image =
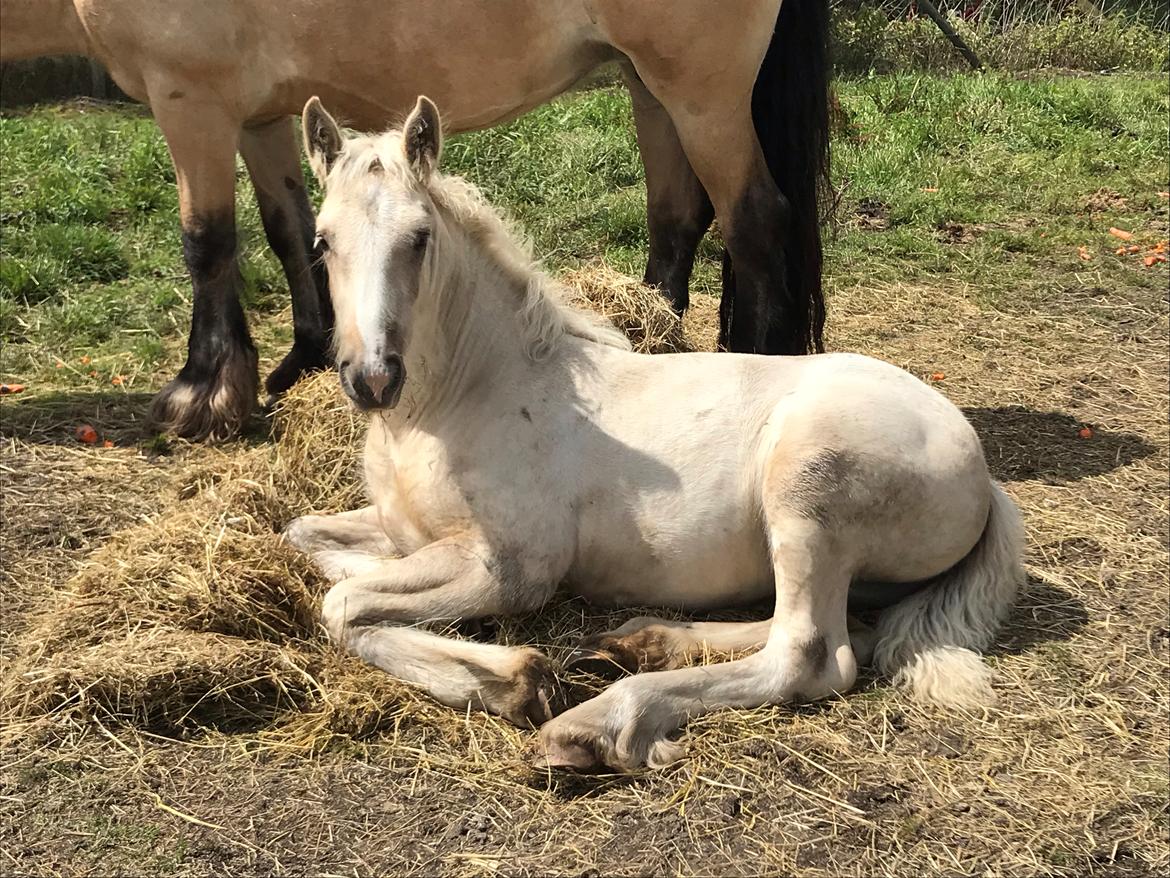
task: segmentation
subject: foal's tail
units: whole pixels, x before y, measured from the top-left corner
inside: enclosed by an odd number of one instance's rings
[[[894,677],[895,682],[910,689],[917,699],[947,706],[970,708],[992,704],[991,672],[977,651],[990,647],[1002,618],[1007,614],[1025,574],[1022,566],[1023,530],[1018,509],[998,485],[993,485],[988,523],[976,547],[960,562],[931,585],[884,612],[878,622],[874,661],[879,670]]]
[[[830,190],[829,183],[829,5],[828,0],[783,0],[770,44],[757,77],[751,102],[756,132],[771,175],[789,204],[789,234],[783,243],[787,270],[786,298],[773,302],[773,322],[767,338],[768,352],[795,354],[822,351],[825,314],[822,284],[821,206]],[[724,274],[728,292],[734,292],[734,277],[725,252]]]

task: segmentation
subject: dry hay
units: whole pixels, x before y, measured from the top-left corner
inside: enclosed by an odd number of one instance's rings
[[[278,415],[276,444],[201,453],[151,519],[104,536],[57,601],[43,597],[12,645],[0,696],[8,736],[81,732],[117,719],[126,728],[200,731],[201,748],[159,749],[139,776],[164,778],[169,800],[215,824],[250,827],[233,834],[178,823],[178,831],[264,847],[233,871],[340,871],[434,874],[630,872],[816,874],[1158,874],[1168,867],[1166,766],[1170,624],[1167,618],[1167,330],[1165,301],[1062,290],[1059,309],[1019,299],[1008,313],[971,301],[963,288],[870,287],[833,290],[831,338],[836,346],[883,356],[921,376],[943,372],[943,388],[977,423],[993,470],[1024,510],[1029,534],[1029,582],[994,654],[1001,704],[982,717],[920,710],[881,684],[863,679],[849,697],[813,706],[718,712],[690,724],[685,763],[638,779],[549,780],[523,767],[530,736],[482,713],[461,715],[328,648],[315,624],[322,581],[274,536],[292,514],[355,505],[354,467],[361,429],[327,376],[299,385]],[[605,618],[576,601],[556,602],[536,619],[500,619],[496,640],[558,650],[637,611]],[[240,759],[236,741],[274,753],[302,754],[368,738],[369,760],[299,761],[295,772]],[[681,345],[669,321],[616,315],[655,344]],[[640,290],[632,282],[602,274],[611,315]],[[714,302],[699,300],[706,309],[706,349],[712,347]],[[591,296],[598,278],[585,275],[571,284]],[[113,802],[149,798],[133,785]]]
[[[21,638],[0,684],[0,712],[8,739],[27,733],[29,723],[48,716],[57,722],[97,719],[170,732],[199,729],[264,730],[268,740],[320,748],[335,734],[367,735],[400,718],[405,704],[428,709],[409,688],[329,648],[318,625],[319,601],[326,584],[303,556],[281,541],[278,534],[292,518],[305,512],[356,508],[363,500],[357,473],[365,425],[343,397],[331,373],[301,382],[282,402],[273,419],[274,444],[231,454],[211,452],[186,471],[173,497],[145,523],[118,532],[91,554],[60,595],[49,596],[29,614],[38,619]],[[681,322],[658,293],[607,268],[575,272],[569,279],[576,301],[614,319],[643,350],[692,350]],[[516,639],[538,634],[515,629]]]
[[[654,354],[715,350],[718,305],[708,296],[694,296],[684,320],[680,319],[663,296],[636,279],[620,273],[600,262],[594,262],[582,268],[568,273],[561,279],[572,293],[570,300],[601,314],[626,333],[636,351]]]

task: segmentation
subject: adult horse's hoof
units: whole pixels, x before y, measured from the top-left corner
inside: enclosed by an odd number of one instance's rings
[[[257,357],[254,349],[248,348],[222,363],[217,370],[204,378],[193,376],[188,366],[155,396],[148,417],[150,425],[156,430],[194,441],[224,441],[237,435],[247,422],[255,406],[258,388]]]
[[[266,379],[265,386],[267,397],[266,404],[270,406],[296,383],[303,375],[327,369],[333,364],[325,343],[307,342],[297,340],[281,362]]]

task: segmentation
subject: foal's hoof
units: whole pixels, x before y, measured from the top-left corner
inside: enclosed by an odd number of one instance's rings
[[[246,424],[256,404],[258,379],[256,354],[253,348],[241,352],[225,361],[213,372],[205,377],[193,376],[188,366],[157,394],[153,401],[148,418],[150,424],[155,430],[195,441],[224,441],[237,435]]]
[[[629,674],[669,669],[679,665],[668,645],[668,634],[659,626],[652,625],[624,635],[604,634],[587,637],[582,640],[564,662],[565,670],[588,673],[603,679],[614,680]]]
[[[271,406],[305,374],[324,370],[332,364],[325,345],[305,342],[294,342],[293,346],[281,362],[266,379],[265,388],[267,395],[266,405]]]
[[[571,771],[579,773],[616,772],[622,773],[639,771],[645,768],[660,769],[679,761],[686,754],[683,745],[666,737],[673,720],[662,727],[654,713],[630,712],[623,708],[622,700],[613,698],[615,686],[601,696],[562,714],[542,727],[539,734],[538,753],[532,764],[539,769]]]
[[[620,654],[607,650],[580,645],[573,650],[563,663],[564,671],[572,673],[583,673],[607,680],[615,680],[637,671],[636,658],[631,665],[631,656],[627,653]]]
[[[533,767],[541,771],[563,771],[577,773],[596,774],[607,770],[603,760],[589,741],[561,740],[552,739],[546,740],[542,737],[538,745],[538,754],[530,761]]]
[[[553,663],[538,650],[529,650],[521,666],[510,679],[494,685],[485,686],[481,697],[487,710],[498,715],[522,728],[538,728],[564,710],[564,694]]]

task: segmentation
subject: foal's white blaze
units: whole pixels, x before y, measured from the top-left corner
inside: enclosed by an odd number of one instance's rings
[[[406,353],[402,349],[410,335],[411,307],[418,293],[422,253],[417,245],[419,235],[430,228],[430,212],[424,195],[403,185],[376,160],[366,169],[346,172],[338,188],[345,188],[345,198],[327,201],[317,227],[328,244],[327,259],[336,318],[337,359],[359,376],[379,403],[388,384],[400,376],[389,374],[391,360]]]

